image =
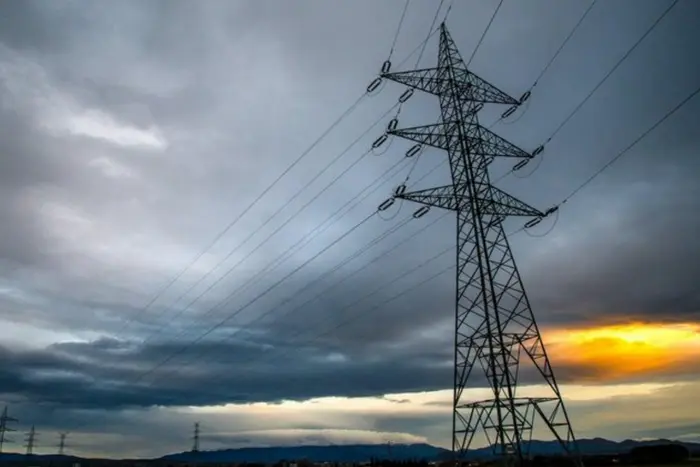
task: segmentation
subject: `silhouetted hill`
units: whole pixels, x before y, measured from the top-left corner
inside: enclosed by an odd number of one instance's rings
[[[187,452],[164,456],[163,459],[185,462],[233,462],[272,463],[284,460],[297,460],[304,459],[314,462],[363,462],[371,459],[414,460],[441,460],[449,458],[450,451],[426,444],[412,444],[408,445],[392,444],[390,452],[386,444],[380,445],[345,445],[244,448],[213,451],[205,451],[197,453]],[[679,443],[667,440],[641,441],[626,440],[621,443],[600,438],[578,440],[583,455],[623,454],[638,446],[675,443],[684,445],[690,450],[700,450],[700,443]],[[560,453],[560,448],[555,441],[534,441],[531,446],[531,455],[555,455]],[[474,458],[490,458],[490,448],[472,450],[467,457]]]
[[[387,459],[391,453],[391,458],[395,460],[431,460],[441,458],[450,453],[447,450],[426,444],[410,444],[406,445],[392,444],[390,451],[388,445],[384,444],[359,445],[350,445],[300,446],[282,447],[252,448],[244,448],[213,451],[205,451],[196,453],[188,452],[166,456],[162,459],[189,462],[233,462],[272,463],[282,460],[297,460],[304,459],[314,462],[361,462],[376,458]]]
[[[197,453],[187,452],[166,455],[159,459],[176,462],[200,462],[205,463],[230,462],[273,463],[283,460],[299,460],[304,459],[314,462],[363,462],[371,459],[414,460],[441,460],[449,458],[450,451],[426,444],[392,444],[390,450],[387,444],[358,444],[354,445],[299,446],[243,448],[212,451],[202,451]],[[583,455],[624,454],[639,446],[662,444],[680,444],[695,452],[700,451],[700,443],[684,443],[666,440],[640,441],[627,440],[619,442],[599,438],[578,440]],[[0,455],[0,462],[9,461],[27,461],[32,458],[48,461],[80,461],[76,456],[40,455],[27,456],[23,454],[5,453]],[[552,441],[533,441],[531,447],[531,455],[554,455],[559,454],[558,444]],[[468,457],[484,459],[490,457],[490,450],[486,448],[472,450]]]

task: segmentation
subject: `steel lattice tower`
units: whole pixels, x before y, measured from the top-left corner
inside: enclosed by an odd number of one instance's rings
[[[29,455],[33,455],[35,446],[36,438],[36,432],[35,427],[36,426],[32,425],[30,430],[27,434],[26,443],[26,454]]]
[[[478,112],[487,103],[518,106],[520,102],[469,71],[443,22],[441,26],[437,68],[381,73],[381,77],[439,97],[442,123],[401,129],[390,126],[387,133],[424,145],[446,150],[449,158],[452,183],[446,186],[410,192],[405,192],[405,185],[396,190],[394,198],[455,211],[457,219],[455,344],[452,448],[457,459],[461,459],[471,444],[477,432],[481,432],[497,457],[509,465],[521,465],[529,456],[530,441],[537,421],[544,423],[563,448],[562,453],[576,464],[580,463],[576,442],[554,375],[502,225],[505,216],[529,216],[539,219],[547,215],[490,184],[488,167],[495,157],[509,157],[522,161],[530,159],[532,155],[479,125]],[[517,393],[522,370],[531,372],[527,376],[530,383],[537,376],[550,393],[545,397],[522,397]],[[480,401],[468,401],[464,390],[468,387],[483,387],[487,381],[493,398]],[[477,365],[483,370],[482,379],[472,372]]]
[[[65,453],[66,441],[67,433],[59,433],[59,447],[58,454],[60,455],[64,455]]]
[[[18,420],[9,416],[8,413],[8,408],[9,407],[5,406],[1,415],[0,416],[0,453],[2,453],[4,444],[11,441],[6,438],[6,433],[16,431],[8,426],[8,422],[17,422]]]
[[[193,443],[192,452],[196,453],[199,452],[200,448],[200,423],[196,422],[194,425]]]

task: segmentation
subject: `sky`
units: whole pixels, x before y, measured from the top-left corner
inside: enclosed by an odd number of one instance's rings
[[[67,453],[102,456],[153,456],[190,449],[193,422],[202,423],[202,449],[249,446],[367,442],[425,442],[449,447],[451,423],[454,216],[436,210],[410,221],[415,206],[400,203],[362,223],[408,175],[408,187],[427,188],[449,182],[444,152],[426,149],[414,166],[403,156],[411,143],[394,138],[374,154],[368,150],[393,115],[391,109],[405,88],[388,82],[326,131],[362,95],[388,56],[404,4],[402,0],[318,1],[24,1],[0,0],[0,400],[19,421],[9,450],[22,450],[23,431],[36,424],[38,452],[55,452],[60,432],[68,432]],[[523,218],[505,220],[510,242],[578,438],[641,439],[661,437],[700,442],[700,406],[694,402],[700,386],[700,250],[699,135],[700,97],[682,107],[538,226],[522,232]],[[534,88],[532,84],[590,4],[587,0],[505,0],[469,65],[472,71],[516,98],[531,88],[532,98],[510,118],[497,123],[492,130],[530,152],[545,141],[672,2],[664,0],[599,1]],[[519,172],[500,179],[496,186],[543,210],[558,203],[687,96],[700,82],[699,32],[700,2],[681,0],[546,145],[543,154]],[[393,71],[436,65],[437,35],[431,37],[422,56],[413,52],[426,39],[438,1],[412,0],[391,57]],[[455,0],[445,22],[463,56],[470,58],[497,5],[497,0]],[[400,109],[399,128],[438,122],[437,99],[417,93]],[[510,170],[511,162],[498,160],[489,167],[495,180]],[[487,105],[480,118],[489,125],[505,109]],[[469,397],[485,397],[484,389],[475,388]],[[536,395],[537,384],[523,389]]]

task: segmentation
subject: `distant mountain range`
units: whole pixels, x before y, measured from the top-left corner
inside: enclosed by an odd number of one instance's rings
[[[186,452],[165,456],[161,459],[186,462],[241,462],[272,463],[282,460],[293,460],[306,459],[313,462],[364,462],[373,458],[397,460],[422,460],[433,461],[449,459],[452,451],[426,444],[370,444],[372,445],[338,445],[244,448],[220,450],[216,451]],[[685,445],[690,451],[700,451],[700,443],[681,443],[667,440],[637,441],[629,440],[617,442],[599,438],[577,440],[583,455],[623,454],[638,446],[647,445],[675,443]],[[531,454],[536,455],[560,454],[560,447],[556,441],[535,441],[531,445]],[[489,458],[490,448],[482,448],[470,451],[468,458]]]
[[[293,460],[306,459],[313,462],[364,462],[373,458],[399,460],[424,460],[431,461],[448,459],[451,451],[427,444],[358,444],[356,445],[337,445],[241,448],[212,451],[188,452],[167,455],[158,459],[176,462],[200,462],[204,463],[231,462],[272,463],[282,460]],[[683,443],[667,440],[637,441],[629,440],[617,442],[599,438],[578,440],[583,455],[623,454],[638,446],[671,443],[682,444],[692,451],[700,453],[700,443]],[[559,453],[559,445],[553,441],[533,441],[531,447],[532,455],[547,455]],[[76,457],[53,455],[34,455],[33,458],[56,461],[61,460],[80,460]],[[488,458],[490,453],[488,447],[470,451],[469,458]],[[28,456],[21,454],[0,454],[0,461],[25,460]]]

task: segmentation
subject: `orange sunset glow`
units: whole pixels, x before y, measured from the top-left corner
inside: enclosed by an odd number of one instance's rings
[[[548,332],[545,338],[553,358],[557,364],[573,368],[578,379],[612,380],[635,376],[692,370],[689,365],[700,361],[700,324],[690,323],[671,324],[651,323],[630,323],[630,324],[606,326],[586,329],[554,330]]]

